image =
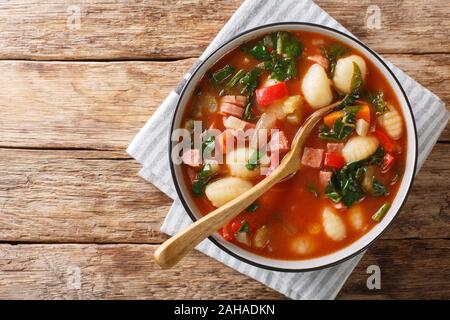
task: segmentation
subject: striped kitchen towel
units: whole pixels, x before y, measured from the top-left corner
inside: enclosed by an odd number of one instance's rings
[[[172,115],[179,97],[179,94],[190,74],[188,73],[172,93],[166,99],[134,139],[127,150],[130,155],[143,165],[140,175],[171,197],[174,201],[161,229],[165,233],[173,235],[192,222],[178,199],[170,174],[168,154],[168,138]],[[338,265],[323,270],[298,273],[288,273],[269,271],[254,267],[235,259],[218,248],[210,240],[205,240],[196,249],[247,275],[259,281],[292,299],[334,299],[350,274],[361,258],[363,253]],[[215,49],[235,35],[249,29],[265,24],[286,21],[310,22],[334,28],[346,33],[351,34],[311,0],[246,0],[226,24],[199,59],[196,65]],[[387,65],[393,71],[403,87],[411,103],[417,127],[419,149],[418,170],[431,151],[449,118],[449,114],[443,102],[436,96],[386,60]]]

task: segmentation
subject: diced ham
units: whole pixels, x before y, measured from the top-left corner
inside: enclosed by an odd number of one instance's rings
[[[343,143],[327,143],[327,151],[329,152],[341,154],[343,149],[344,145]]]
[[[320,171],[319,176],[319,178],[321,185],[326,186],[327,186],[332,176],[332,172],[330,171]]]
[[[328,60],[321,55],[314,55],[312,56],[308,56],[307,59],[314,62],[318,63],[320,65],[326,70],[328,69],[329,64]]]
[[[254,127],[254,125],[248,122],[242,120],[233,116],[228,116],[230,117],[224,117],[223,121],[225,128],[230,129],[242,130],[246,130]]]
[[[269,144],[269,150],[272,152],[283,152],[289,150],[289,144],[288,140],[283,131],[275,131],[272,135]]]
[[[315,168],[320,168],[322,162],[324,151],[323,149],[317,149],[306,147],[305,147],[303,152],[302,161],[301,161],[303,165]]]
[[[244,110],[242,107],[237,106],[237,105],[225,102],[222,102],[220,108],[220,112],[238,117],[239,118],[243,116]]]
[[[185,151],[182,156],[181,158],[183,162],[184,163],[192,167],[199,167],[202,163],[201,155],[200,150],[196,149],[190,149],[186,151]]]
[[[239,96],[227,95],[228,96],[223,96],[221,100],[222,103],[228,103],[233,104],[238,106],[243,107],[246,105],[247,101],[247,97],[243,96]]]

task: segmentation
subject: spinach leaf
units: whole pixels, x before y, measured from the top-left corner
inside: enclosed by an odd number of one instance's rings
[[[248,234],[250,233],[250,229],[247,221],[244,220],[242,223],[241,227],[239,228],[238,232],[244,232]]]
[[[270,54],[266,47],[264,43],[264,40],[260,40],[253,48],[251,48],[249,52],[252,56],[258,60],[265,60],[270,59]]]
[[[325,194],[334,202],[338,202],[342,201],[346,206],[350,206],[364,197],[365,195],[364,191],[361,186],[361,179],[364,172],[363,170],[364,161],[358,161],[349,164],[345,166],[341,169],[334,172],[325,190]]]
[[[252,212],[256,211],[259,207],[259,204],[256,202],[253,203],[248,207],[246,209],[247,212]]]
[[[369,94],[369,100],[371,104],[375,107],[376,113],[380,115],[385,113],[385,112],[389,111],[389,107],[384,99],[384,92],[382,91],[378,91],[378,92]]]
[[[261,72],[260,68],[256,67],[250,71],[245,74],[239,81],[239,82],[242,86],[241,92],[242,94],[253,95],[258,85],[259,76]]]
[[[233,74],[235,70],[234,67],[233,67],[229,65],[225,65],[224,67],[218,70],[211,75],[211,79],[214,85],[217,86],[227,79],[228,78]]]
[[[356,115],[360,108],[360,106],[349,106],[344,108],[344,116],[341,118],[336,120],[332,128],[329,128],[325,126],[320,129],[319,136],[321,139],[329,141],[341,141],[345,140],[348,136],[352,134],[355,128],[356,119]]]
[[[348,48],[341,45],[337,43],[333,43],[328,47],[322,47],[321,50],[323,55],[328,61],[329,62],[327,71],[330,78],[334,76],[337,59],[346,54],[349,50]]]
[[[247,162],[246,167],[247,169],[252,171],[260,166],[261,153],[257,150],[255,150],[250,157]]]
[[[369,159],[369,164],[377,165],[380,164],[385,154],[385,152],[384,150],[380,145],[375,152]]]
[[[372,188],[373,189],[372,194],[375,196],[382,196],[388,194],[388,190],[387,189],[381,182],[376,179],[373,179]]]
[[[202,169],[197,175],[193,182],[192,187],[193,194],[196,196],[199,196],[203,194],[207,184],[215,174],[210,164],[206,164]]]
[[[351,87],[350,85],[351,92],[344,97],[342,101],[336,108],[337,109],[341,109],[346,107],[349,106],[354,103],[356,99],[360,98],[360,94],[362,89],[363,83],[363,81],[361,71],[357,63],[353,62],[353,72],[351,82]]]

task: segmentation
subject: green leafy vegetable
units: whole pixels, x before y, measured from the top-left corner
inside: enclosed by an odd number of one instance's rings
[[[372,188],[373,189],[372,194],[375,196],[382,196],[388,193],[388,191],[386,187],[379,181],[377,179],[373,179]]]
[[[241,69],[226,83],[225,87],[226,89],[230,89],[234,87],[239,81],[246,73],[245,70]]]
[[[202,141],[202,153],[211,155],[215,148],[215,136],[212,135]]]
[[[362,176],[360,168],[363,164],[358,161],[345,166],[341,169],[334,172],[325,190],[325,194],[335,203],[342,201],[346,206],[350,206],[364,197],[365,195],[364,191],[361,186],[360,181]]]
[[[348,106],[344,108],[344,116],[341,118],[336,120],[332,128],[327,128],[329,127],[323,126],[320,130],[319,137],[324,140],[331,141],[342,141],[352,134],[355,128],[356,119],[356,115],[360,108],[360,106]]]
[[[243,118],[244,120],[249,121],[254,119],[254,116],[252,110],[254,100],[253,95],[251,96],[249,96],[247,100],[248,100],[246,105],[244,109]]]
[[[264,40],[260,40],[255,46],[249,50],[249,52],[252,56],[258,60],[265,60],[270,59],[270,54],[266,47],[264,43]]]
[[[210,164],[206,164],[202,169],[197,175],[193,182],[192,186],[192,190],[195,196],[199,196],[203,194],[207,184],[215,174],[215,173]]]
[[[389,111],[389,108],[385,100],[384,99],[384,92],[382,91],[377,91],[379,92],[369,94],[369,99],[370,103],[374,106],[377,114],[383,114],[388,111]]]
[[[224,67],[218,70],[211,75],[211,79],[214,85],[217,86],[222,83],[233,74],[235,70],[234,67],[233,67],[229,65],[225,65]]]
[[[373,217],[372,215],[372,220],[377,221],[375,222],[380,222],[383,218],[387,212],[390,208],[390,203],[386,202],[374,213]]]
[[[344,97],[342,101],[336,108],[337,109],[341,109],[346,107],[349,106],[354,103],[356,99],[360,98],[361,90],[362,90],[363,82],[361,71],[357,63],[353,62],[353,72],[351,82],[351,87],[350,85],[351,92]]]
[[[328,69],[327,71],[330,78],[334,76],[336,64],[337,60],[348,52],[349,50],[348,48],[336,43],[332,43],[329,47],[322,47],[321,50],[323,55],[328,61]]]
[[[252,212],[256,211],[259,207],[259,204],[256,202],[253,203],[248,207],[246,209],[247,212]]]
[[[252,171],[260,166],[261,153],[257,150],[255,150],[250,157],[247,162],[246,167],[247,169]]]
[[[248,234],[250,233],[250,229],[247,221],[244,220],[242,223],[241,227],[239,228],[238,232],[244,232]]]
[[[320,197],[320,193],[318,191],[315,187],[310,185],[310,186],[307,187],[308,191],[312,193],[316,198],[319,198]]]
[[[259,76],[261,72],[261,69],[257,68],[255,68],[245,74],[239,81],[239,82],[242,86],[241,92],[242,94],[246,94],[249,96],[253,96],[254,92],[258,85]]]
[[[369,160],[369,164],[377,165],[380,164],[385,154],[385,152],[384,150],[380,145],[372,156],[371,156]]]

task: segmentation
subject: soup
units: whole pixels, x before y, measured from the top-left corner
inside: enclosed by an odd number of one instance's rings
[[[311,32],[277,32],[251,41],[232,51],[219,60],[203,78],[189,101],[182,125],[196,142],[183,150],[181,156],[185,182],[190,187],[197,210],[205,215],[248,190],[276,169],[283,157],[289,150],[295,134],[310,114],[316,110],[336,102],[338,106],[319,123],[306,140],[301,161],[302,165],[295,175],[288,177],[273,187],[219,231],[223,238],[248,251],[271,258],[289,260],[301,260],[330,254],[356,241],[382,220],[397,193],[405,165],[406,139],[404,120],[398,101],[391,87],[380,71],[360,52],[331,38]],[[197,124],[201,124],[200,130],[195,129]]]

